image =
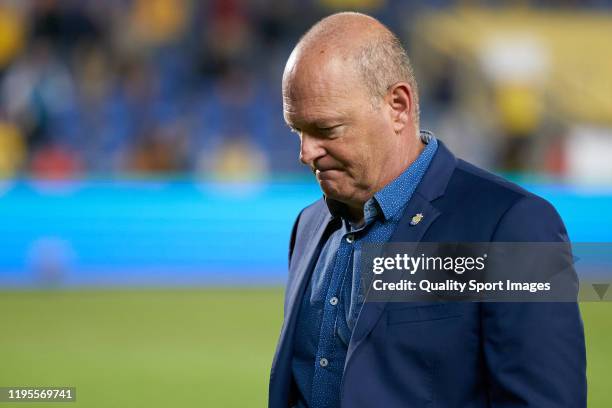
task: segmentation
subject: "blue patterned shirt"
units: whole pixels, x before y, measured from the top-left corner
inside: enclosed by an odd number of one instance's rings
[[[321,408],[334,408],[340,406],[340,388],[349,341],[363,301],[359,286],[360,278],[358,271],[362,242],[387,242],[396,228],[405,208],[427,169],[437,149],[437,140],[428,133],[422,133],[422,140],[428,144],[416,160],[398,177],[374,195],[364,206],[364,223],[359,226],[350,225],[339,204],[328,199],[328,207],[333,216],[331,232],[323,246],[303,298],[298,317],[292,363],[292,373],[298,392],[298,407]]]

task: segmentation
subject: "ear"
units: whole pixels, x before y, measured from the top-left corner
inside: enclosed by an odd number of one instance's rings
[[[401,133],[405,127],[411,123],[413,117],[414,95],[411,86],[405,82],[398,82],[391,87],[388,92],[385,99],[388,106],[389,106],[394,130],[396,134]]]

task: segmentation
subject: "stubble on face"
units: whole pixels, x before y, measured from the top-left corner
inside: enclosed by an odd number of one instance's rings
[[[405,170],[418,155],[421,144],[417,137],[418,133],[405,126],[404,120],[410,113],[401,109],[411,109],[413,103],[405,95],[411,95],[409,83],[407,88],[401,83],[389,86],[385,95],[373,95],[371,82],[360,64],[363,50],[373,46],[383,37],[393,37],[389,30],[373,18],[355,13],[338,13],[322,20],[306,33],[289,57],[283,76],[283,98],[285,119],[290,126],[300,134],[302,162],[310,167],[326,197],[345,203],[359,217],[363,217],[363,206],[366,201]],[[322,137],[316,130],[330,115],[342,113],[346,126],[332,138]]]
[[[381,114],[373,108],[371,98],[355,69],[346,64],[345,58],[333,56],[314,62],[303,57],[299,60],[290,58],[284,77],[283,88],[284,111],[286,122],[301,132],[302,143],[315,143],[321,150],[319,155],[305,162],[311,169],[326,196],[350,205],[361,206],[374,193],[381,168],[384,164],[380,159],[376,159],[384,149],[378,133],[385,130],[380,126]],[[340,125],[329,135],[316,135],[316,128],[329,125]]]

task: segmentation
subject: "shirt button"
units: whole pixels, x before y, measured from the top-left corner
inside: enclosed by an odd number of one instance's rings
[[[329,301],[330,304],[334,306],[338,304],[338,298],[336,297],[332,297]]]
[[[346,242],[348,242],[350,244],[354,242],[354,235],[352,234],[350,234],[346,236]]]
[[[328,364],[328,360],[325,358],[321,358],[319,362],[320,366],[322,367],[326,367]]]

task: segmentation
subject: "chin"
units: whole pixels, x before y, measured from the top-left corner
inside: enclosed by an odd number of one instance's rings
[[[351,196],[344,191],[333,185],[335,183],[331,183],[323,181],[319,183],[322,190],[326,197],[337,201],[345,203],[349,201]]]

